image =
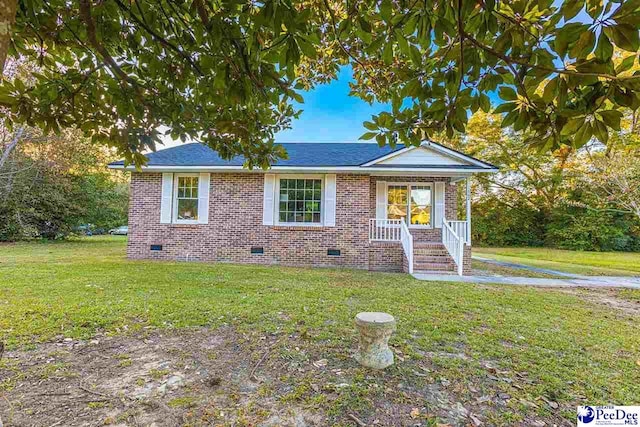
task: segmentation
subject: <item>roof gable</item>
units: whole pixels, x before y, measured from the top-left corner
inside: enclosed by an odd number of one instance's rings
[[[417,148],[400,152],[392,156],[375,163],[377,165],[439,165],[470,165],[470,163],[439,152],[429,147],[417,147]]]

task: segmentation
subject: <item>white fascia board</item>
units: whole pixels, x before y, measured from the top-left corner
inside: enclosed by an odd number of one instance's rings
[[[429,141],[426,141],[421,144],[423,146],[427,146],[437,151],[439,151],[450,156],[473,164],[485,168],[491,168],[488,164],[479,160],[473,158],[464,154],[448,148],[440,144]]]
[[[497,169],[491,167],[486,163],[436,143],[429,141],[424,141],[418,146],[411,146],[388,154],[370,161],[361,165],[364,167],[372,166],[384,161],[420,147],[427,147],[435,151],[466,162],[478,166],[483,169],[490,169],[490,171],[497,171]]]
[[[385,176],[390,176],[399,175],[405,173],[416,173],[420,175],[431,176],[435,174],[441,175],[466,175],[474,173],[488,173],[497,172],[497,169],[481,168],[466,168],[462,169],[448,168],[391,168],[387,169],[356,166],[320,167],[275,166],[266,171],[258,168],[251,170],[245,168],[241,166],[144,166],[138,171],[143,172],[219,172],[235,171],[250,173],[284,172],[291,173],[327,173],[344,172]],[[135,166],[109,165],[109,169],[116,169],[128,171],[136,171]]]

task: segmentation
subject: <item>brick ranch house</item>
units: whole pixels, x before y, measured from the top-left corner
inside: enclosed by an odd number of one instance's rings
[[[494,166],[431,141],[418,146],[379,147],[370,143],[283,143],[289,158],[278,162],[267,171],[244,169],[241,156],[228,161],[221,159],[213,150],[199,143],[186,144],[149,154],[147,164],[139,172],[121,161],[110,164],[109,168],[131,170],[128,253],[128,258],[271,264],[298,266],[334,266],[381,271],[428,272],[465,274],[471,272],[470,203],[468,178],[473,174],[497,172]],[[458,221],[457,193],[466,184],[466,220]]]

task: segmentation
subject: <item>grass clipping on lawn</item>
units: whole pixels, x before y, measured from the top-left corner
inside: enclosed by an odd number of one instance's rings
[[[354,425],[353,417],[369,425],[377,419],[381,425],[404,425],[423,422],[474,423],[478,421],[491,425],[574,422],[576,405],[637,404],[640,393],[640,336],[637,332],[639,317],[633,313],[616,311],[593,300],[551,289],[423,282],[406,275],[327,269],[307,269],[219,264],[129,261],[124,256],[125,238],[95,238],[55,244],[28,243],[0,246],[0,337],[7,345],[0,367],[0,413],[5,420],[37,419],[37,394],[62,381],[68,388],[60,398],[82,403],[75,416],[85,416],[89,423],[106,419],[148,421],[170,417],[197,425],[205,420],[250,425],[271,420],[274,425],[302,416],[309,425]],[[395,315],[399,326],[390,343],[397,356],[396,366],[379,373],[362,368],[350,358],[357,342],[352,318],[360,311],[383,311]],[[48,396],[51,416],[67,404]],[[174,376],[180,386],[159,391]],[[147,389],[141,404],[133,395]],[[631,304],[638,296],[625,295]]]

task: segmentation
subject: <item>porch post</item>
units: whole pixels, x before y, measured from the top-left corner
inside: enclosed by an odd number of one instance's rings
[[[467,242],[466,243],[470,245],[471,243],[471,190],[470,177],[466,177],[466,222],[467,234],[466,238]]]

